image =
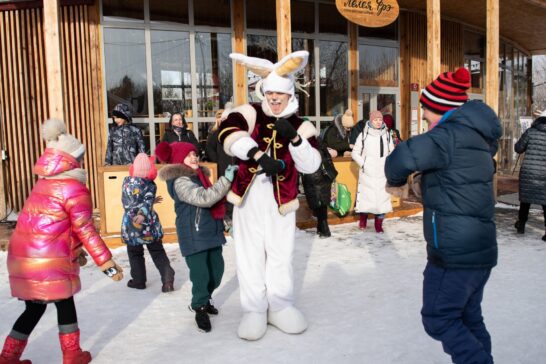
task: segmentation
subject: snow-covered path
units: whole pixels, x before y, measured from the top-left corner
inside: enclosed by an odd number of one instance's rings
[[[127,278],[121,283],[112,282],[90,263],[82,269],[83,289],[76,297],[83,348],[91,351],[95,363],[340,363],[404,364],[451,363],[440,344],[427,336],[421,325],[420,316],[422,273],[426,258],[420,216],[385,221],[384,235],[359,231],[355,223],[332,227],[333,237],[319,240],[312,231],[297,231],[295,262],[297,303],[309,320],[311,326],[304,334],[295,336],[287,335],[270,326],[264,338],[256,342],[248,342],[238,339],[236,332],[241,313],[235,271],[233,241],[229,241],[224,251],[226,270],[222,284],[214,297],[221,314],[212,319],[213,329],[209,334],[197,332],[193,315],[187,308],[191,293],[188,271],[176,244],[167,244],[166,249],[176,272],[175,293],[161,294],[159,277],[147,254],[148,288],[142,292],[125,287]],[[534,210],[525,236],[516,235],[512,226],[518,211],[501,206],[497,211],[497,223],[500,248],[499,265],[494,269],[485,292],[484,315],[493,340],[493,353],[496,363],[546,363],[546,278],[546,243],[540,240],[543,233],[542,217]],[[32,335],[24,357],[36,363],[60,363],[61,356],[58,342],[55,308],[51,305]],[[2,342],[25,305],[10,296],[4,252],[0,252],[0,338]],[[121,248],[114,251],[117,261],[129,272],[125,249]]]

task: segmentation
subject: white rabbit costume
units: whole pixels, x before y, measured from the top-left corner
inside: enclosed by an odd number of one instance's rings
[[[238,331],[239,337],[249,340],[257,340],[265,334],[268,322],[286,333],[296,334],[304,331],[308,325],[302,313],[293,306],[294,301],[292,260],[293,256],[295,228],[295,212],[299,206],[297,196],[297,183],[298,173],[313,173],[319,168],[321,161],[320,153],[313,147],[316,143],[317,130],[313,124],[297,117],[298,103],[295,93],[294,75],[307,65],[308,51],[298,51],[290,54],[275,64],[267,60],[234,53],[229,56],[263,78],[256,85],[256,93],[263,100],[261,104],[245,104],[231,109],[219,128],[218,139],[227,154],[239,158],[239,170],[226,199],[235,205],[233,217],[233,237],[235,241],[237,269],[242,307],[244,312]],[[246,155],[255,147],[275,160],[283,160],[286,167],[280,172],[271,176],[256,173],[260,170],[259,164]],[[279,114],[273,114],[264,96],[267,91],[291,95],[287,105]],[[300,139],[296,144],[279,136],[274,129],[275,123],[280,118],[286,119],[297,131]]]

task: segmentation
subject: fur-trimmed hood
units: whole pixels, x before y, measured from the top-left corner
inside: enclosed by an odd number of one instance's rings
[[[167,181],[181,177],[190,177],[197,176],[197,172],[188,166],[181,164],[168,164],[162,166],[158,173],[159,180]],[[205,176],[209,177],[211,175],[211,171],[207,167],[199,166]]]

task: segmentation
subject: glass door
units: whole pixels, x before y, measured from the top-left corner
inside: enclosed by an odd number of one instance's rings
[[[399,122],[398,117],[400,113],[399,91],[398,88],[382,87],[360,87],[359,90],[360,99],[359,97],[358,120],[368,120],[371,111],[378,110],[384,115],[390,114],[394,120],[394,127],[399,130]]]

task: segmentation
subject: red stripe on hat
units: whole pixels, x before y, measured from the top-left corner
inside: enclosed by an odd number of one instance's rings
[[[447,92],[437,87],[438,83],[430,83],[426,88],[430,93],[439,98],[445,99],[449,101],[460,102],[466,102],[468,99],[468,95],[465,93],[459,93],[455,94]]]

